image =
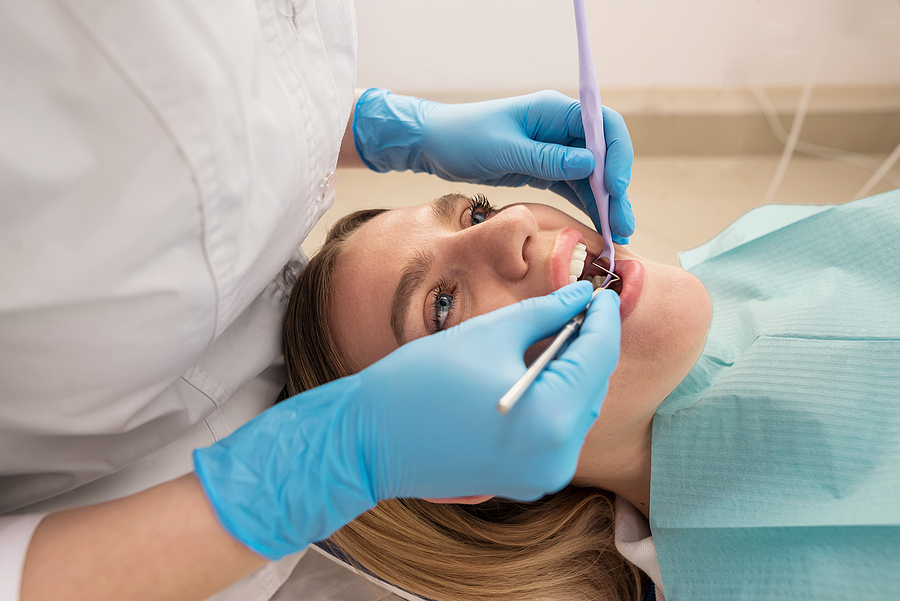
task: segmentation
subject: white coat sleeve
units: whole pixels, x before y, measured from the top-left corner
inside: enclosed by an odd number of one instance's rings
[[[8,516],[0,517],[0,601],[18,601],[20,597],[22,576],[27,551],[36,528],[47,514]]]

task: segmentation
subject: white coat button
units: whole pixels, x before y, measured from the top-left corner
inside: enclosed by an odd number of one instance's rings
[[[295,6],[293,0],[276,0],[277,10],[284,16],[292,19],[295,14]]]
[[[337,174],[335,171],[331,171],[325,176],[324,176],[318,185],[316,200],[319,204],[323,204],[327,201],[329,197],[334,191],[337,179]]]
[[[300,261],[292,260],[287,263],[280,275],[285,289],[289,291],[292,290],[298,279],[300,274],[302,271],[304,266]]]
[[[279,12],[290,21],[292,28],[297,36],[300,37],[298,13],[300,13],[296,5],[296,0],[276,0],[276,5]]]

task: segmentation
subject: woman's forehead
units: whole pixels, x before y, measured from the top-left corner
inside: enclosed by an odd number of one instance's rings
[[[337,258],[333,272],[329,320],[337,345],[354,369],[361,369],[386,355],[398,347],[391,326],[391,306],[400,273],[409,258],[424,246],[427,239],[422,230],[428,221],[427,205],[389,211],[377,216],[362,226],[348,238],[344,249]]]
[[[460,204],[470,200],[467,196],[457,193],[448,194],[426,203],[409,207],[396,208],[382,213],[363,225],[348,241],[354,245],[379,243],[379,245],[386,245],[397,239],[408,239],[421,230],[437,227],[450,226],[457,220]]]
[[[399,242],[416,238],[416,234],[420,229],[429,225],[428,215],[432,212],[427,210],[428,204],[392,209],[378,215],[364,224],[354,233],[350,236],[345,247],[348,251],[355,252],[362,249],[376,247],[384,247],[389,248]]]

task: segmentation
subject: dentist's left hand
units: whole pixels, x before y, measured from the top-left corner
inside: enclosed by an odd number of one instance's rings
[[[599,231],[600,226],[594,197],[587,179],[594,169],[594,156],[586,149],[580,103],[557,92],[547,91],[511,98],[464,104],[445,104],[394,94],[387,90],[372,88],[361,95],[354,112],[353,133],[357,150],[364,163],[375,171],[407,170],[430,173],[451,181],[462,181],[495,186],[531,186],[556,192],[589,215]],[[610,224],[615,242],[625,243],[634,230],[634,216],[627,195],[634,155],[631,140],[623,118],[615,111],[603,106],[603,122],[607,148],[605,179],[610,195]]]

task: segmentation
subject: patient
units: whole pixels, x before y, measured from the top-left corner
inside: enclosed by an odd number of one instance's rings
[[[690,369],[703,347],[710,318],[709,298],[698,280],[681,269],[645,261],[622,247],[616,247],[616,270],[621,277],[622,344],[619,364],[611,380],[600,418],[587,436],[573,487],[531,506],[495,500],[471,507],[404,500],[387,501],[331,537],[366,568],[409,590],[436,599],[638,599],[641,590],[639,573],[618,554],[613,543],[612,494],[619,494],[647,515],[650,495],[650,431],[653,412]],[[477,315],[560,288],[574,277],[591,276],[590,261],[602,251],[602,239],[595,231],[554,208],[542,205],[514,205],[495,211],[482,196],[449,195],[427,204],[406,209],[361,211],[339,221],[294,288],[285,324],[285,351],[290,395],[363,369],[406,342],[452,326]]]
[[[669,598],[888,598],[900,583],[900,504],[900,436],[900,310],[900,195],[900,191],[844,205],[813,207],[768,206],[752,211],[707,244],[682,256],[693,273],[643,260],[621,246],[616,249],[616,271],[621,277],[622,352],[599,416],[586,439],[572,485],[533,504],[475,497],[448,501],[393,500],[382,503],[336,533],[331,540],[364,567],[398,586],[438,601],[640,599],[648,580],[623,552],[660,583],[660,568]],[[562,213],[543,205],[515,205],[495,211],[484,198],[451,195],[415,208],[362,211],[339,221],[294,288],[285,318],[284,347],[291,395],[360,370],[409,341],[519,300],[552,292],[574,278],[591,278],[590,260],[603,248],[599,234]],[[615,536],[652,517],[653,539],[637,553],[616,542]]]

